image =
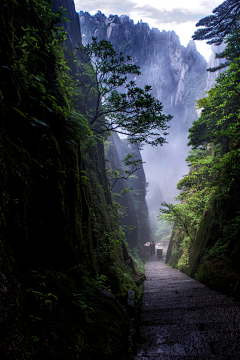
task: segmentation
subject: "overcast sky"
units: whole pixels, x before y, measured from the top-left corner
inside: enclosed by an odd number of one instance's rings
[[[93,15],[100,9],[107,17],[111,14],[116,15],[128,15],[136,23],[142,19],[143,22],[147,22],[151,27],[155,27],[161,30],[174,30],[180,38],[181,44],[186,46],[191,38],[192,35],[196,29],[195,25],[199,19],[211,14],[213,9],[223,2],[218,0],[180,0],[122,0],[118,1],[114,0],[75,0],[76,11],[86,11]],[[210,46],[201,41],[197,41],[196,43],[198,50],[206,59],[208,61],[211,51]]]

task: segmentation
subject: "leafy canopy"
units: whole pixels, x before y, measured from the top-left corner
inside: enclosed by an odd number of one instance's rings
[[[198,120],[193,122],[193,124],[189,131],[189,144],[195,147],[204,146],[210,143],[213,143],[219,147],[223,152],[227,152],[232,148],[239,144],[239,116],[240,76],[240,58],[237,58],[230,66],[228,70],[221,74],[216,81],[216,85],[208,91],[208,95],[209,96],[197,101],[198,108],[202,108],[201,114]]]
[[[121,179],[128,180],[136,171],[140,169],[141,164],[143,164],[143,161],[137,156],[133,154],[128,153],[125,158],[120,161],[124,163],[124,167],[120,167],[117,169],[108,169],[107,172],[109,178],[111,182],[111,191],[116,183],[119,179]]]
[[[191,170],[188,175],[185,175],[182,180],[179,181],[177,187],[181,192],[175,199],[181,202],[177,204],[172,204],[162,203],[162,208],[160,209],[159,220],[171,223],[188,237],[192,243],[196,235],[197,230],[204,211],[211,195],[212,195],[212,189],[208,185],[211,178],[211,162],[213,156],[210,149],[206,150],[195,149],[197,150],[192,150],[186,160]]]
[[[162,114],[162,104],[151,95],[151,86],[146,85],[143,89],[137,87],[134,79],[128,80],[130,76],[134,77],[140,75],[139,67],[130,63],[131,59],[130,56],[124,57],[121,52],[119,56],[114,49],[111,43],[105,40],[99,42],[94,37],[92,43],[83,47],[85,66],[85,72],[88,76],[88,81],[83,75],[80,85],[83,89],[83,93],[85,97],[85,104],[91,98],[93,101],[92,109],[87,114],[91,129],[98,133],[114,131],[128,136],[131,143],[139,144],[161,145],[166,142],[165,139],[169,127],[167,124],[173,116]]]

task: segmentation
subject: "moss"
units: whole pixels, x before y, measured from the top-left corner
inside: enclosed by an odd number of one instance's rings
[[[176,268],[178,267],[178,264],[180,260],[183,255],[183,248],[181,245],[182,242],[184,238],[184,234],[178,232],[180,231],[174,228],[173,229],[172,234],[170,240],[166,256],[166,263],[170,266]]]
[[[209,287],[226,295],[238,300],[240,299],[240,281],[239,279],[240,275],[234,272],[231,265],[232,264],[225,260],[208,259],[200,266],[195,277],[196,280],[203,283]]]
[[[210,209],[205,212],[204,216],[200,224],[198,231],[197,236],[192,245],[190,253],[189,263],[189,267],[186,273],[187,275],[192,276],[196,273],[201,261],[206,253],[206,249],[214,245],[217,240],[219,236],[219,226],[216,217],[215,209]]]
[[[78,267],[69,270],[68,274],[56,272],[56,271],[44,273],[37,272],[33,273],[34,276],[29,279],[29,285],[40,292],[48,293],[49,291],[58,298],[52,298],[52,306],[51,311],[34,291],[30,291],[31,301],[30,311],[33,322],[31,328],[34,339],[36,339],[34,346],[37,360],[45,357],[53,359],[77,359],[78,354],[82,359],[93,359],[97,357],[101,359],[112,359],[117,351],[123,354],[127,352],[128,321],[128,317],[123,308],[113,296],[105,290],[99,290],[97,284],[94,284],[94,279],[89,278],[88,272]],[[39,279],[44,279],[45,286],[39,287]]]
[[[187,275],[194,277],[199,281],[212,288],[220,292],[238,300],[240,299],[239,282],[240,273],[239,258],[240,246],[239,237],[240,233],[239,212],[239,196],[236,184],[234,184],[234,188],[230,192],[228,197],[220,201],[215,201],[212,207],[207,210],[204,215],[199,227],[196,238],[193,243],[190,254],[189,265],[189,269],[186,271]]]

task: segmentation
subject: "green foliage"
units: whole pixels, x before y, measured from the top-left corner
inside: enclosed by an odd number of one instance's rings
[[[239,25],[238,21],[239,13],[239,2],[235,1],[227,0],[212,11],[217,15],[212,15],[202,19],[198,22],[196,26],[205,26],[205,29],[201,29],[197,30],[193,36],[193,40],[197,40],[212,39],[207,43],[215,43],[218,45],[222,43],[223,41],[227,44],[227,48],[222,52],[216,54],[216,58],[225,60],[219,65],[213,68],[206,69],[207,71],[214,72],[220,69],[225,68],[236,58],[239,58],[240,54],[239,49],[239,43],[238,39],[239,35]]]
[[[136,269],[139,273],[144,274],[145,270],[145,268],[144,270],[145,265],[142,259],[139,254],[139,249],[135,248],[134,247],[131,251],[132,258],[133,258]]]
[[[169,224],[171,223],[164,223],[163,221],[159,221],[158,226],[158,228],[154,235],[155,242],[159,244],[161,246],[166,247],[168,246],[172,231],[173,226]]]
[[[225,67],[236,58],[239,58],[240,56],[240,49],[239,38],[239,34],[240,30],[238,25],[235,30],[231,33],[229,34],[225,40],[225,42],[227,45],[226,49],[221,53],[217,54],[216,53],[216,58],[224,58],[228,60],[223,64],[224,66]]]
[[[177,248],[180,257],[177,261],[177,266],[183,270],[187,270],[189,255],[192,245],[196,238],[198,229],[204,213],[211,205],[216,198],[216,194],[215,169],[214,165],[215,159],[211,145],[207,150],[200,149],[195,149],[190,152],[188,157],[186,160],[190,168],[190,172],[179,181],[177,187],[181,192],[176,198],[176,200],[181,202],[174,205],[163,203],[164,208],[160,209],[159,219],[174,225],[174,230],[178,229],[176,237],[181,237],[181,240]]]
[[[131,188],[125,188],[119,193],[113,193],[113,196],[116,197],[120,198],[124,196],[123,195],[127,194],[129,191],[134,190]]]
[[[35,296],[39,303],[41,308],[46,307],[49,309],[47,310],[52,310],[52,301],[55,300],[55,301],[58,300],[57,296],[51,293],[48,293],[44,294],[38,291],[36,291],[32,289],[27,289],[27,292],[32,294]],[[35,319],[40,319],[36,317],[35,317]]]
[[[222,237],[217,240],[213,246],[209,249],[207,249],[204,257],[204,261],[205,261],[209,258],[220,259],[226,259],[230,257],[232,252],[234,251],[234,247],[233,245],[238,235],[240,227],[240,211],[237,211],[235,217],[227,222],[223,227],[222,232]]]
[[[169,222],[171,224],[177,227],[189,237],[192,243],[196,233],[200,219],[196,214],[193,208],[194,199],[192,197],[183,203],[173,205],[173,204],[162,203],[161,205],[165,208],[161,208],[158,217],[161,221]],[[201,213],[202,211],[201,207],[200,209]]]
[[[130,234],[134,231],[135,227],[136,226],[130,225],[122,225],[122,228],[125,234],[125,235],[129,235]]]
[[[195,122],[190,130],[189,140],[189,144],[195,147],[211,147],[212,151],[212,156],[209,160],[210,174],[209,185],[215,190],[218,197],[226,197],[231,188],[239,177],[239,161],[240,157],[239,140],[239,104],[238,100],[239,96],[239,90],[240,74],[239,69],[240,61],[237,57],[230,66],[228,70],[219,76],[217,81],[217,85],[208,92],[208,97],[198,101],[198,106],[203,108],[200,118]]]
[[[74,109],[75,85],[71,78],[61,45],[64,41],[65,33],[56,24],[61,22],[60,16],[55,16],[51,10],[51,2],[28,0],[0,2],[1,62],[0,75],[0,163],[0,233],[1,259],[0,263],[1,281],[4,285],[5,299],[4,308],[6,319],[1,340],[1,357],[16,359],[38,359],[42,358],[75,359],[77,346],[81,349],[81,359],[89,359],[98,357],[103,359],[116,358],[115,354],[121,348],[124,352],[128,334],[128,318],[120,303],[113,296],[109,299],[101,294],[99,287],[107,289],[113,284],[113,290],[122,294],[122,284],[116,276],[109,279],[105,273],[111,273],[117,260],[120,267],[125,268],[123,258],[121,244],[116,244],[115,251],[106,252],[101,270],[96,274],[97,267],[93,259],[93,245],[98,227],[93,227],[94,241],[91,231],[88,203],[92,203],[90,180],[94,190],[106,178],[104,166],[101,143],[92,137],[88,124],[80,111]],[[98,214],[98,219],[102,228],[111,233],[116,232],[115,243],[118,239],[115,213],[112,206],[109,190],[107,186],[101,191],[97,189],[101,204],[107,205],[106,215]],[[90,156],[97,160],[92,179],[89,169],[82,170],[83,163],[81,147],[84,138],[86,148],[91,141]],[[67,273],[68,268],[81,263],[90,274],[88,279],[82,271]],[[114,328],[110,329],[109,324],[114,324]],[[29,275],[28,269],[34,269]],[[96,339],[92,345],[92,338]]]
[[[17,115],[29,125],[35,127],[35,131],[41,132],[48,127],[55,131],[56,125],[55,120],[58,116],[58,130],[67,145],[71,148],[76,146],[76,137],[82,137],[89,132],[89,127],[86,119],[77,111],[73,107],[72,100],[77,94],[76,86],[72,78],[69,74],[70,69],[64,56],[62,46],[66,39],[66,33],[63,28],[59,24],[63,19],[67,20],[63,15],[67,12],[61,6],[55,15],[52,11],[51,6],[48,1],[40,1],[32,0],[30,1],[17,2],[13,5],[17,15],[14,22],[14,53],[12,59],[12,65],[1,67],[6,76],[7,73],[14,77],[16,82],[21,83],[23,90],[21,97],[16,105],[9,104],[8,108],[15,119]],[[25,105],[26,98],[28,98],[28,106]],[[22,24],[23,17],[25,21],[24,27]]]
[[[116,202],[114,205],[114,210],[98,196],[104,195],[103,187],[101,192],[98,190],[94,196],[96,202],[90,203],[90,214],[92,226],[94,259],[99,273],[106,276],[109,280],[108,285],[112,283],[112,292],[120,297],[124,297],[129,287],[130,287],[136,290],[136,286],[131,275],[133,270],[134,270],[132,262],[127,268],[123,258],[122,248],[124,248],[125,254],[127,255],[129,251],[126,245],[125,234],[122,228],[119,224],[118,219],[120,215],[124,216],[125,214],[124,209],[120,207]]]
[[[203,108],[200,118],[194,122],[190,130],[189,140],[189,144],[195,147],[201,146],[205,146],[210,143],[219,144],[221,146],[219,150],[226,152],[235,147],[239,141],[238,121],[239,117],[239,106],[238,102],[239,92],[239,86],[238,86],[240,77],[239,64],[240,59],[236,59],[235,62],[230,65],[229,69],[219,76],[217,80],[217,85],[208,91],[208,97],[203,98],[197,102],[199,108]]]
[[[111,182],[112,182],[111,189],[112,190],[117,181],[120,179],[128,180],[130,177],[133,178],[133,174],[138,170],[140,169],[139,165],[143,164],[143,161],[137,155],[128,153],[125,158],[120,161],[124,163],[124,167],[123,168],[113,169],[109,169],[107,170],[107,174]],[[122,190],[121,194],[114,194],[119,197],[131,190],[133,188],[129,188],[127,189]]]
[[[103,288],[111,292],[111,289],[109,285],[109,279],[105,275],[101,275],[97,274],[94,278],[89,271],[85,269],[83,265],[79,264],[69,269],[68,273],[73,273],[81,275],[81,292],[75,293],[72,294],[72,301],[76,306],[80,308],[84,316],[87,323],[94,323],[94,309],[95,305],[96,289]]]

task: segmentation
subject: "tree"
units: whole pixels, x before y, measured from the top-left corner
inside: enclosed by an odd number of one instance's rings
[[[162,203],[163,208],[160,209],[159,220],[173,224],[173,232],[172,257],[177,256],[177,268],[184,270],[187,270],[190,251],[193,244],[197,236],[197,232],[204,213],[208,209],[215,192],[215,188],[212,180],[214,180],[213,167],[214,156],[212,153],[212,148],[210,147],[204,150],[200,149],[193,149],[186,160],[191,171],[179,181],[177,187],[181,192],[175,199],[181,202],[177,204],[172,204]]]
[[[200,29],[196,31],[192,37],[195,40],[203,40],[212,39],[206,42],[209,44],[213,44],[220,45],[224,41],[228,43],[228,49],[227,49],[220,53],[216,54],[216,58],[220,59],[221,58],[228,59],[216,67],[208,68],[207,71],[214,72],[223,68],[225,68],[232,62],[234,57],[239,54],[239,46],[229,46],[229,42],[233,44],[234,42],[238,44],[237,40],[239,33],[239,26],[240,4],[240,0],[227,0],[213,10],[214,15],[207,16],[199,21],[195,26],[204,26],[205,28]]]
[[[213,11],[213,15],[208,16],[200,20],[196,25],[197,27],[204,26],[204,28],[199,29],[195,32],[193,36],[192,35],[193,40],[208,40],[207,43],[210,44],[214,44],[219,45],[223,42],[227,35],[234,31],[238,26],[239,17],[240,13],[240,0],[226,0],[216,8]]]
[[[128,153],[126,157],[122,160],[120,161],[124,163],[124,168],[113,169],[109,169],[107,172],[108,176],[111,181],[111,190],[113,190],[114,186],[119,179],[128,180],[133,173],[140,169],[140,165],[144,162],[137,156],[133,154]],[[131,190],[131,188],[130,188],[126,190]],[[122,192],[120,196],[123,194]]]
[[[182,232],[183,232],[189,237],[192,243],[196,235],[197,230],[205,208],[212,194],[212,190],[209,184],[211,180],[211,168],[213,160],[213,157],[211,149],[202,150],[200,149],[191,150],[186,161],[191,171],[178,182],[177,187],[181,192],[176,198],[176,200],[181,202],[174,205],[165,203],[165,202],[160,205],[164,206],[160,209],[159,220],[166,221],[171,223]]]
[[[158,219],[171,224],[176,228],[178,228],[182,231],[190,238],[191,242],[193,242],[192,227],[193,229],[192,223],[192,219],[193,221],[191,214],[185,204],[174,204],[176,205],[165,203],[167,202],[164,202],[160,205],[164,206],[160,209],[160,214],[158,215]],[[196,229],[194,227],[194,236],[195,234]]]
[[[85,104],[91,98],[94,103],[92,110],[87,112],[86,116],[93,131],[99,133],[114,131],[128,136],[131,143],[139,144],[161,145],[166,142],[165,137],[167,135],[168,123],[172,117],[171,115],[166,115],[162,113],[163,105],[150,94],[151,86],[146,85],[144,89],[137,87],[134,80],[127,81],[129,76],[135,77],[140,75],[139,67],[130,63],[131,59],[128,55],[125,59],[122,54],[118,55],[110,42],[103,40],[97,43],[97,38],[93,38],[92,43],[83,47],[84,72],[83,79],[79,84],[85,97]],[[86,81],[86,74],[88,78]]]
[[[232,61],[234,61],[235,58],[239,58],[240,56],[240,48],[239,37],[240,29],[238,26],[232,33],[228,35],[225,41],[227,45],[227,46],[224,51],[220,53],[216,53],[216,58],[221,59],[219,58],[226,59],[223,63],[222,63],[216,67],[206,69],[208,70],[206,71],[214,72],[220,69],[228,67]]]

